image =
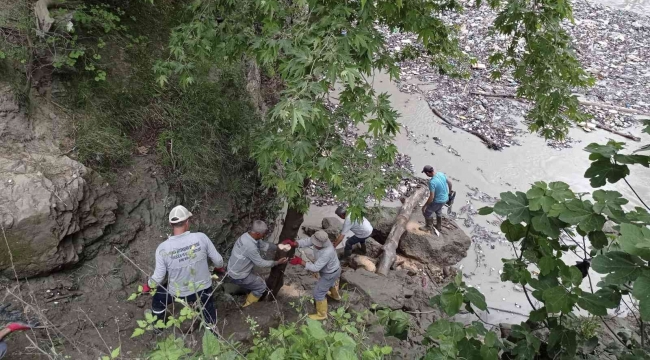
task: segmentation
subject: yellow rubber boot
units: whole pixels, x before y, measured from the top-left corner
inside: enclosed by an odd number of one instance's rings
[[[249,293],[246,298],[245,302],[242,306],[242,307],[246,307],[250,305],[259,301],[259,297],[254,296],[252,293]]]
[[[327,319],[327,301],[325,298],[324,300],[315,302],[316,312],[315,314],[309,314],[309,318],[313,320],[323,320]]]
[[[341,300],[341,297],[339,291],[339,281],[337,280],[333,287],[330,288],[327,294],[329,296],[334,300],[339,301]]]

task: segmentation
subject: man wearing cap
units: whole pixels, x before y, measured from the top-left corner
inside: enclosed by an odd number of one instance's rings
[[[184,207],[180,205],[173,208],[169,215],[169,221],[172,227],[173,235],[159,245],[156,251],[156,263],[155,270],[147,284],[143,286],[143,292],[149,292],[150,288],[157,288],[152,301],[152,312],[159,320],[166,321],[165,317],[167,305],[173,301],[173,297],[182,298],[189,303],[200,301],[203,311],[204,321],[208,324],[215,324],[217,317],[216,310],[211,299],[212,287],[211,273],[208,266],[208,258],[217,269],[223,267],[223,259],[207,236],[201,232],[193,233],[189,232],[191,213]],[[160,285],[164,279],[166,274],[168,279],[166,288]]]
[[[341,274],[341,267],[334,247],[330,241],[326,232],[320,230],[309,238],[300,239],[296,242],[291,240],[284,240],[282,244],[288,244],[294,247],[307,247],[312,246],[317,250],[313,253],[316,261],[314,263],[306,262],[299,257],[295,257],[289,262],[293,265],[302,265],[309,271],[319,273],[320,277],[313,291],[314,300],[315,300],[316,313],[308,315],[312,320],[323,320],[327,318],[327,302],[326,295],[330,295],[335,300],[341,300],[338,287],[338,281]]]
[[[346,240],[343,258],[346,258],[350,256],[354,245],[358,243],[360,244],[361,250],[365,255],[366,251],[366,239],[372,235],[373,228],[369,221],[364,217],[359,221],[352,221],[350,215],[347,215],[347,210],[345,206],[340,206],[335,210],[335,214],[344,221],[341,232],[336,239],[333,245],[335,249],[343,239],[345,235],[350,230],[354,235]]]
[[[438,232],[442,232],[442,212],[443,206],[449,201],[449,194],[452,190],[452,185],[443,172],[435,171],[433,167],[427,164],[423,169],[422,173],[431,178],[429,182],[429,186],[430,194],[422,209],[425,219],[425,226],[419,230],[431,232],[433,231],[433,214],[436,213],[436,223],[435,227]]]
[[[242,307],[246,307],[258,301],[265,291],[267,287],[265,281],[259,276],[252,272],[254,266],[263,267],[272,267],[277,265],[286,263],[289,259],[283,258],[277,261],[267,260],[263,259],[260,254],[260,250],[265,251],[269,249],[275,249],[277,245],[262,241],[268,230],[267,226],[263,221],[255,220],[252,224],[248,232],[241,235],[235,243],[228,264],[228,273],[231,278],[233,283],[245,289],[250,291]]]

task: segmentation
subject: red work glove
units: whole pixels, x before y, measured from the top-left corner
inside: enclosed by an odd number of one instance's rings
[[[297,257],[293,257],[290,261],[290,264],[295,265],[301,265],[303,261],[300,257],[296,256]]]
[[[290,239],[285,239],[285,240],[280,243],[283,244],[287,244],[294,248],[296,248],[298,247],[298,243]]]
[[[149,293],[151,290],[149,286],[147,285],[149,284],[145,284],[141,287],[143,288],[142,293]]]
[[[27,325],[28,324],[15,322],[7,325],[6,328],[10,330],[11,332],[18,331],[26,330],[31,329],[31,326]]]

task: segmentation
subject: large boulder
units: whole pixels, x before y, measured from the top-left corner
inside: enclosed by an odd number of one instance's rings
[[[439,236],[418,230],[424,223],[424,218],[419,209],[415,209],[400,240],[398,252],[405,256],[427,264],[443,267],[453,265],[457,263],[466,256],[472,240],[456,224],[453,220],[443,218],[443,230]],[[372,211],[371,220],[375,228],[372,237],[380,243],[384,243],[390,232],[394,223],[397,212],[397,208],[378,207]]]
[[[439,236],[419,230],[421,224],[415,221],[409,221],[406,226],[406,230],[400,241],[398,250],[406,256],[428,264],[434,264],[440,267],[454,265],[467,256],[467,251],[471,244],[471,239],[451,220],[443,219],[443,229]]]
[[[96,173],[77,162],[65,156],[30,154],[30,156],[12,158],[0,157],[0,177],[4,185],[0,188],[0,215],[9,250],[0,252],[0,272],[13,273],[12,264],[20,277],[38,275],[78,262],[85,246],[90,245],[102,235],[105,227],[115,221],[114,212],[117,208],[117,200],[105,181]]]
[[[115,211],[117,207],[117,198],[99,174],[61,153],[56,136],[62,132],[58,116],[35,103],[29,117],[20,109],[10,87],[0,84],[0,223],[2,227],[2,250],[0,254],[0,273],[14,276],[14,270],[19,277],[27,277],[50,272],[78,262],[83,255],[84,248],[101,237],[106,226],[115,222]]]

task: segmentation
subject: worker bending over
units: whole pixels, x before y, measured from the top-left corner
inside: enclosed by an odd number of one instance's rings
[[[338,281],[341,274],[341,267],[334,247],[330,241],[326,232],[320,230],[309,238],[301,239],[297,242],[290,240],[283,241],[283,244],[288,244],[294,247],[308,247],[313,246],[316,251],[314,251],[315,263],[306,262],[299,257],[295,257],[289,262],[293,265],[302,265],[309,271],[319,273],[320,277],[313,291],[314,300],[315,300],[316,313],[308,315],[312,320],[323,320],[327,318],[327,304],[326,295],[330,295],[335,300],[340,300],[338,285]]]
[[[352,231],[354,235],[347,239],[343,257],[344,259],[350,256],[354,245],[358,243],[360,244],[361,250],[365,255],[366,251],[366,239],[372,235],[373,228],[369,221],[364,216],[361,220],[353,221],[351,220],[351,216],[347,214],[347,210],[345,206],[340,206],[335,210],[335,214],[344,221],[341,232],[336,239],[333,245],[335,249],[343,239],[345,235],[348,231]]]
[[[190,303],[200,302],[204,319],[207,324],[215,324],[217,318],[216,309],[211,298],[213,292],[211,274],[208,264],[208,258],[217,269],[223,267],[223,259],[209,238],[204,234],[199,232],[193,233],[189,231],[191,213],[184,207],[180,205],[173,208],[169,215],[169,222],[172,228],[173,235],[158,246],[155,257],[156,263],[154,272],[147,284],[143,285],[143,292],[150,292],[150,288],[157,288],[152,301],[152,313],[160,320],[166,322],[166,310],[169,303],[173,301],[174,297],[181,298]],[[161,286],[166,274],[168,279],[166,288]]]
[[[260,250],[264,251],[276,249],[277,245],[262,241],[268,230],[267,226],[263,221],[255,220],[248,231],[239,237],[234,246],[228,264],[228,273],[231,278],[233,283],[245,289],[250,291],[243,306],[246,307],[258,301],[267,289],[265,281],[259,276],[252,271],[254,266],[263,267],[272,267],[277,265],[286,263],[289,259],[283,258],[277,261],[267,260],[263,259],[260,254]]]

